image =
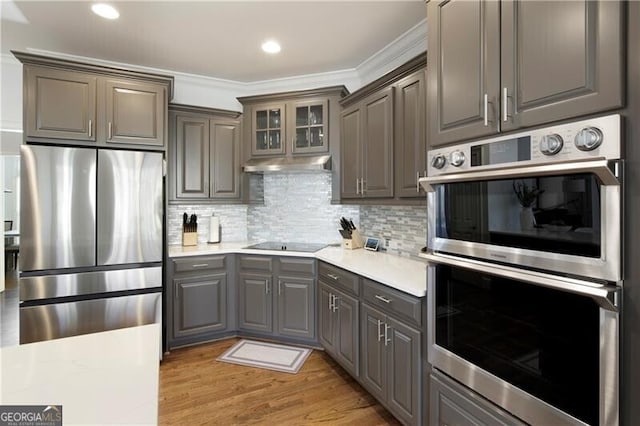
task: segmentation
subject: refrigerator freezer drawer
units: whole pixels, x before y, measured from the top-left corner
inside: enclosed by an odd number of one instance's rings
[[[97,231],[97,265],[104,265],[155,262],[162,261],[163,231],[163,155],[159,153],[110,150],[99,150],[98,154]]]
[[[22,277],[20,279],[20,301],[26,301],[92,294],[143,289],[157,287],[162,287],[162,266],[120,270],[101,271],[68,274]]]
[[[20,344],[35,342],[117,329],[154,323],[161,324],[162,308],[162,292],[88,300],[74,302],[24,307],[20,307]]]
[[[96,237],[96,149],[70,148],[49,146],[21,145],[21,189],[20,266],[23,271],[29,271],[91,266],[95,266]]]

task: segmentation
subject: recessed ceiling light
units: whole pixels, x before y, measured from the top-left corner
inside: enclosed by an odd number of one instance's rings
[[[277,42],[273,40],[268,40],[262,44],[262,50],[267,53],[274,54],[280,52],[281,48],[280,44]]]
[[[111,20],[119,18],[119,13],[114,7],[107,4],[102,3],[98,3],[91,6],[91,10],[96,14],[106,19],[110,19]]]

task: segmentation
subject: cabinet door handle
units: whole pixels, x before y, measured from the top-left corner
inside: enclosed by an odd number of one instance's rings
[[[385,328],[384,332],[385,346],[387,346],[389,342],[390,344],[390,339],[388,339],[388,330],[390,329],[390,325],[389,327],[386,323],[384,324]]]
[[[383,333],[382,335],[381,330],[382,321],[378,319],[377,321],[378,333],[378,342],[380,342],[383,337]]]
[[[333,303],[333,307],[332,312],[336,312],[338,309],[338,307],[336,303],[339,298],[338,296],[334,295]]]
[[[270,284],[268,279],[266,280],[265,281],[265,294],[269,294],[269,288]]]
[[[333,297],[334,297],[332,293],[329,293],[328,305],[328,309],[331,311],[333,311]]]
[[[192,267],[195,268],[206,267],[209,265],[206,263],[202,264],[193,264]]]
[[[509,96],[508,95],[508,91],[507,87],[503,87],[503,122],[507,122],[510,116],[508,113],[508,100]]]
[[[281,294],[282,281],[280,280],[278,280],[278,295],[282,295]]]
[[[356,195],[359,195],[359,183],[360,179],[358,178],[356,178]]]
[[[377,295],[374,296],[374,297],[379,300],[383,302],[388,304],[392,302],[392,300],[383,296]]]
[[[485,93],[484,96],[484,126],[487,127],[488,125],[488,94]]]
[[[88,137],[91,138],[92,136],[92,121],[93,120],[89,119],[88,124]]]
[[[340,277],[336,275],[329,273],[328,272],[327,276],[336,281],[338,281]]]
[[[108,139],[111,140],[112,138],[112,122],[109,122],[108,125]]]
[[[366,181],[363,177],[361,180],[361,195],[364,195],[366,191],[365,187],[366,185]]]
[[[419,171],[417,171],[416,174],[416,192],[419,193],[420,191],[420,186],[418,181],[421,176]]]

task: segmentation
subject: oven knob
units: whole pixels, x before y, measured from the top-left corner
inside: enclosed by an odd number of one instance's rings
[[[574,143],[579,150],[586,151],[590,151],[595,149],[600,146],[603,140],[603,135],[599,128],[593,127],[586,127],[579,131],[575,137]]]
[[[437,169],[441,169],[445,166],[446,162],[446,159],[444,155],[440,154],[433,156],[431,163],[432,166]]]
[[[563,147],[563,140],[561,136],[557,134],[552,134],[543,136],[540,142],[539,148],[541,152],[545,155],[549,156],[554,155],[561,151]]]
[[[462,165],[465,161],[465,156],[463,152],[461,151],[454,151],[450,154],[450,158],[449,160],[452,165],[456,167],[458,167]]]

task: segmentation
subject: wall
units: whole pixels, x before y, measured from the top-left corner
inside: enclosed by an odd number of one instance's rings
[[[426,206],[360,206],[361,229],[365,235],[389,240],[387,252],[409,257],[416,256],[426,244],[426,229],[427,223]]]
[[[182,243],[182,229],[183,213],[194,214],[198,215],[198,243],[203,244],[207,243],[209,235],[209,217],[213,214],[219,217],[221,232],[220,237],[221,241],[247,241],[247,205],[170,205],[167,212],[167,226],[168,235],[167,240],[169,245]]]
[[[343,216],[353,219],[357,226],[360,220],[358,206],[331,205],[331,174],[324,172],[301,172],[297,173],[268,173],[264,175],[264,205],[248,206],[248,239],[253,240],[269,240],[299,242],[340,243],[341,238],[337,230],[339,226],[339,218]]]

